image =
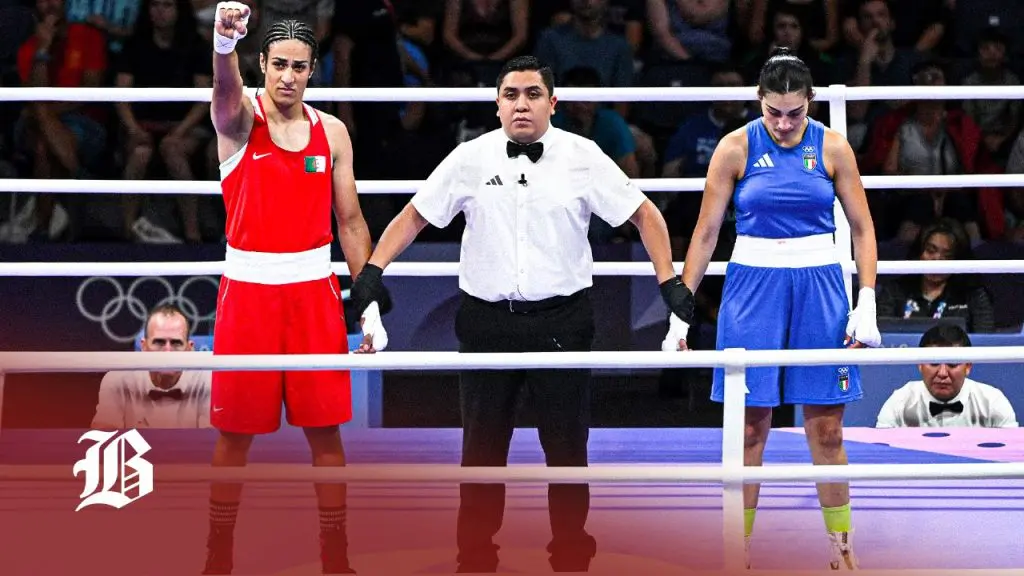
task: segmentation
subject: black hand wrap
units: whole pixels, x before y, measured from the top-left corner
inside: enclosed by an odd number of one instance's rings
[[[378,304],[382,316],[391,310],[392,304],[389,293],[382,281],[383,269],[371,264],[366,264],[355,280],[350,290],[350,298],[357,315],[361,316],[368,306],[375,300]]]
[[[693,319],[695,302],[693,294],[690,290],[677,276],[664,282],[659,286],[662,297],[671,312],[688,324],[693,324]]]

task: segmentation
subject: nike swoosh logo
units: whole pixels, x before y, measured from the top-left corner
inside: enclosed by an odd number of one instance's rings
[[[256,154],[254,153],[252,157],[253,160],[257,160],[267,156],[271,156],[271,153],[260,154]]]
[[[216,407],[211,411],[215,412],[219,412],[223,410],[223,408],[221,407]]]

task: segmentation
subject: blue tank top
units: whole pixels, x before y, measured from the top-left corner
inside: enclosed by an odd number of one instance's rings
[[[825,128],[823,124],[808,117],[808,124],[800,144],[791,148],[780,147],[772,138],[759,117],[747,124],[748,149],[747,164],[743,176],[736,186],[733,198],[736,211],[736,232],[740,235],[764,238],[794,238],[835,232],[833,207],[835,199],[835,186],[822,164]]]

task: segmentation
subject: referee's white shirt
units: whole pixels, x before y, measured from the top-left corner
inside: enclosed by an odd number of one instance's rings
[[[957,414],[946,410],[933,417],[930,412],[929,404],[938,401],[929,393],[923,380],[912,381],[895,391],[885,403],[879,413],[876,428],[919,427],[983,427],[994,428],[1019,427],[1013,408],[1004,394],[998,388],[966,378],[960,394],[946,403],[962,402],[964,412]]]
[[[182,399],[162,398],[155,400],[149,397],[149,391],[157,389],[153,384],[148,371],[114,371],[106,374],[101,382],[98,403],[92,424],[92,428],[113,428],[120,429],[143,428],[209,428],[211,373],[207,371],[184,371],[174,388],[182,390]]]
[[[593,258],[587,236],[592,213],[614,227],[624,224],[647,197],[593,141],[551,126],[539,140],[544,145],[543,156],[534,164],[525,154],[510,159],[506,152],[507,136],[501,128],[461,144],[435,169],[411,201],[422,217],[435,227],[445,228],[459,212],[465,213],[466,225],[461,245],[459,287],[468,294],[487,301],[512,300],[536,301],[559,295],[570,295],[592,285]]]

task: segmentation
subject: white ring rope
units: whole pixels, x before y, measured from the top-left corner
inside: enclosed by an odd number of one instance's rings
[[[220,183],[216,181],[118,180],[32,179],[0,179],[0,192],[31,193],[194,195],[221,195]],[[1024,174],[970,174],[963,175],[905,176],[863,176],[862,180],[866,189],[923,189],[935,188],[1024,187]],[[647,192],[695,192],[704,190],[705,178],[653,178],[632,180],[640,189]],[[368,180],[356,182],[358,194],[415,194],[423,184],[423,180]]]
[[[224,261],[203,262],[0,262],[0,277],[72,277],[117,276],[122,277],[222,275],[224,268]],[[1009,274],[1024,273],[1024,260],[948,260],[938,261],[916,260],[878,261],[877,272],[882,275],[935,273],[964,274],[970,273],[987,274]],[[394,262],[388,266],[385,275],[396,277],[433,277],[458,276],[459,262]],[[594,276],[654,276],[654,270],[651,262],[594,262],[593,269]],[[716,261],[709,264],[706,275],[724,275],[728,262]],[[343,277],[351,276],[347,266],[343,261],[332,264],[333,273]],[[841,265],[846,273],[856,273],[855,262],[847,262]],[[684,262],[674,262],[676,273],[681,273]]]
[[[0,87],[0,101],[139,102],[210,102],[213,88],[154,88],[132,87],[72,88],[37,87]],[[1024,86],[944,86],[940,88],[929,86],[885,86],[857,87],[838,84],[815,88],[816,100],[823,101],[989,99],[1024,99]],[[555,94],[560,100],[605,102],[636,101],[676,102],[685,101],[751,101],[756,99],[756,87],[680,87],[657,86],[653,87],[603,88],[577,88],[555,87]],[[397,88],[307,88],[303,98],[309,102],[338,101],[411,102],[494,102],[497,94],[496,87],[470,88],[432,88],[401,87]],[[250,95],[256,94],[256,87],[246,87],[245,92]]]
[[[659,464],[597,465],[586,467],[549,467],[541,465],[513,464],[503,467],[464,467],[442,464],[351,464],[344,467],[319,467],[291,464],[250,464],[245,467],[215,467],[191,464],[165,464],[154,468],[156,482],[302,482],[306,481],[363,482],[573,482],[577,483],[620,482],[739,483],[802,481],[807,482],[827,482],[857,480],[904,480],[932,478],[953,479],[1015,479],[1024,478],[1024,463],[955,463],[951,464],[885,464],[740,466]],[[1,465],[0,481],[50,481],[71,479],[68,466],[38,465]]]
[[[980,346],[973,347],[765,350],[690,351],[685,353],[668,353],[660,351],[610,351],[511,353],[407,352],[389,352],[378,354],[215,355],[211,352],[0,352],[0,373],[47,372],[92,372],[116,370],[232,370],[259,371],[294,370],[421,370],[568,369],[591,368],[618,369],[643,368],[804,366],[815,365],[862,365],[940,363],[1007,363],[1024,361],[1024,346]]]
[[[197,352],[179,354],[159,352],[0,352],[0,373],[129,370],[231,370],[416,369],[460,369],[696,367],[724,366],[726,370],[726,412],[741,412],[743,382],[734,380],[737,374],[742,378],[745,367],[762,366],[970,362],[975,363],[1018,362],[1024,360],[1024,347],[944,348],[829,350],[752,350],[698,351],[677,354],[661,352],[595,352],[466,354],[450,352],[392,352],[376,355],[219,355]],[[335,470],[274,465],[224,469],[192,465],[162,466],[159,481],[396,481],[617,482],[720,482],[728,486],[724,496],[734,506],[736,484],[746,482],[882,480],[972,478],[1024,478],[1024,463],[811,466],[799,465],[744,467],[741,459],[726,457],[731,448],[742,451],[742,428],[723,429],[723,464],[714,466],[692,465],[605,465],[586,468],[527,466],[469,468],[446,465],[357,465]],[[0,480],[67,480],[66,466],[1,466]]]

